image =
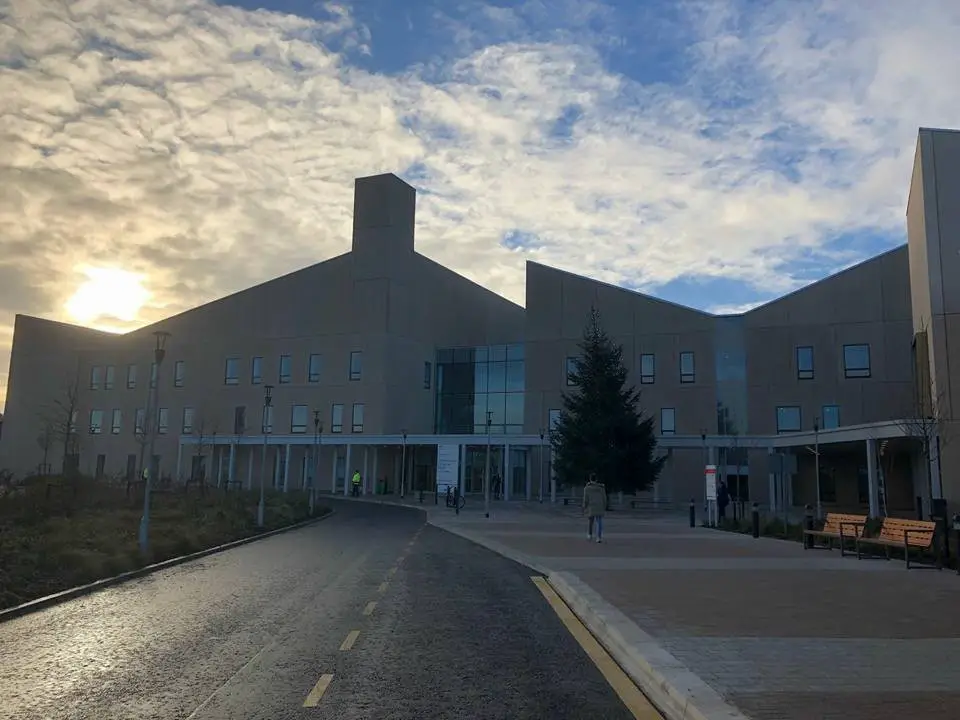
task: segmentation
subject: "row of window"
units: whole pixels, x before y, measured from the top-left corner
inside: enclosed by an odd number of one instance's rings
[[[116,366],[112,365],[100,366],[92,366],[90,370],[89,389],[94,390],[112,390],[115,385]],[[138,374],[138,365],[129,363],[126,367],[126,388],[133,389],[137,388]],[[185,380],[185,361],[175,361],[174,366],[174,387],[183,387]],[[150,377],[150,388],[156,387],[158,372],[158,366],[155,362],[151,364]]]
[[[871,378],[871,361],[869,344],[845,344],[843,348],[844,378]],[[796,351],[797,378],[801,380],[809,380],[815,378],[815,356],[813,346],[797,346]]]
[[[311,421],[311,412],[306,404],[293,404],[290,411],[290,434],[304,434],[312,424],[314,430],[319,430],[319,411],[313,411]],[[195,410],[191,406],[182,409],[181,422],[181,434],[191,434],[196,430],[212,435],[215,431],[210,428],[195,428]],[[332,433],[343,433],[344,405],[337,403],[331,406],[331,422],[328,431]],[[363,433],[365,404],[355,402],[352,406],[351,425],[352,433]],[[89,433],[94,435],[101,434],[104,428],[105,411],[100,409],[92,409],[89,416]],[[235,407],[233,435],[242,435],[246,430],[246,406]],[[161,436],[169,432],[169,408],[158,408],[156,419],[156,430]],[[263,407],[261,426],[261,432],[273,433],[274,406]],[[113,408],[110,415],[110,434],[119,435],[122,431],[122,410]],[[134,430],[135,434],[142,434],[145,430],[145,409],[140,408],[135,411]]]
[[[777,433],[802,432],[801,408],[797,406],[777,406],[776,411]],[[840,408],[836,405],[824,405],[820,417],[816,419],[816,426],[820,429],[825,430],[834,429],[840,427]],[[676,431],[676,408],[660,408],[660,435],[674,435]],[[555,429],[559,421],[560,409],[550,409],[549,414],[549,430]]]
[[[844,378],[871,378],[870,344],[848,344],[843,346]],[[802,380],[813,379],[815,375],[814,346],[797,346],[796,353],[797,378]],[[686,384],[695,382],[695,357],[693,351],[683,351],[679,357],[680,383]],[[654,384],[656,377],[656,356],[652,353],[642,353],[640,357],[640,384]],[[575,385],[576,357],[567,357],[566,362],[566,377],[567,385]]]
[[[691,384],[695,382],[695,356],[693,351],[682,351],[679,356],[680,383],[685,384]],[[654,384],[656,376],[656,356],[652,353],[642,353],[640,357],[640,384]],[[566,372],[566,381],[568,386],[575,385],[576,367],[577,357],[567,357],[565,366]]]

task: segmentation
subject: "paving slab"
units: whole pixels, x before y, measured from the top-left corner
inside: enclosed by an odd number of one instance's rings
[[[902,561],[862,560],[824,550],[803,550],[799,543],[692,528],[675,517],[616,517],[605,522],[605,543],[587,542],[583,520],[573,514],[498,511],[494,517],[430,513],[432,523],[467,536],[548,575],[555,586],[568,588],[565,598],[653,700],[659,697],[666,717],[711,719],[745,717],[760,720],[882,720],[905,717],[956,720],[960,715],[960,614],[953,611],[960,580],[953,572],[905,568]]]

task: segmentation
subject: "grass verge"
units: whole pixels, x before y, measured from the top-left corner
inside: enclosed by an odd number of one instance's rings
[[[143,504],[143,491],[82,478],[67,481],[57,478],[33,478],[0,498],[0,609],[8,608],[43,596],[151,564],[310,519],[309,500],[306,492],[266,493],[264,529],[256,526],[258,492],[207,490],[203,493],[194,487],[189,494],[181,488],[156,491],[151,494],[150,553],[144,558],[138,550],[138,532]],[[313,516],[318,517],[329,511],[318,505]]]

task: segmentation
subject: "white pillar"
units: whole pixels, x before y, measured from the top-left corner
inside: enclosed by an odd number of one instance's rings
[[[351,465],[352,445],[347,443],[346,450],[344,483],[344,490],[343,492],[344,496],[348,496],[351,483],[352,472]]]
[[[376,495],[378,466],[379,446],[374,446],[373,449],[372,474],[371,494]]]
[[[292,445],[287,442],[285,449],[285,459],[283,473],[283,491],[287,492],[289,488],[290,465],[291,459],[291,453]]]
[[[223,450],[222,446],[218,446],[214,445],[214,452],[216,463],[216,477],[217,487],[220,488],[222,484],[222,466]]]
[[[768,482],[769,504],[771,512],[776,513],[778,509],[777,497],[778,493],[774,463],[776,459],[775,452],[773,447],[768,447]]]
[[[525,476],[526,500],[529,501],[532,499],[532,475],[531,460],[533,456],[532,448],[529,447],[524,450],[525,454]]]
[[[229,455],[228,476],[228,487],[232,485],[235,479],[236,449],[237,445],[233,441],[230,445]]]
[[[878,480],[877,475],[877,453],[876,440],[872,438],[868,438],[866,442],[868,485],[869,511],[870,517],[875,518],[880,517],[879,506]]]
[[[332,449],[332,462],[331,485],[331,494],[336,494],[337,470],[337,466],[339,451],[339,446],[333,444]]]
[[[510,445],[506,443],[503,447],[503,496],[505,501],[510,500],[511,480],[511,460]]]
[[[175,477],[178,482],[180,481],[183,446],[182,439],[179,439],[178,442],[177,460],[176,467],[176,473]]]
[[[363,461],[362,484],[361,494],[365,495],[368,494],[369,479],[368,476],[368,466],[369,446],[364,445]]]
[[[253,475],[253,462],[254,458],[253,445],[248,446],[248,464],[247,471],[246,486],[248,490],[252,489]]]

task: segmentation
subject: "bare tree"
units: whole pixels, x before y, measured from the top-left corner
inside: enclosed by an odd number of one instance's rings
[[[55,425],[49,419],[45,419],[40,433],[37,438],[38,445],[43,452],[42,463],[39,469],[39,475],[44,476],[50,473],[49,456],[50,452],[56,439]]]
[[[945,415],[947,399],[943,393],[939,393],[934,397],[930,398],[930,390],[926,396],[920,393],[907,416],[897,421],[897,425],[901,428],[905,435],[919,442],[926,468],[927,497],[933,499],[933,480],[932,463],[935,456],[935,449],[938,455],[950,441],[949,424]]]
[[[62,449],[61,473],[65,476],[77,474],[79,470],[78,455],[80,450],[79,415],[79,376],[75,375],[65,379],[61,392],[46,409],[43,419],[45,431],[49,430],[49,434],[42,441],[49,446],[41,449],[49,450],[55,442],[59,442]]]
[[[192,464],[189,482],[198,482],[203,492],[206,485],[206,473],[201,459],[208,448],[212,450],[215,446],[215,441],[219,428],[218,423],[209,420],[201,415],[195,425],[195,432],[197,436],[197,441],[195,448],[194,460]]]

